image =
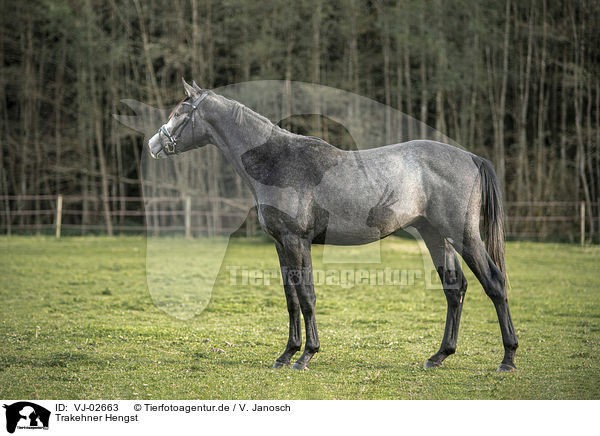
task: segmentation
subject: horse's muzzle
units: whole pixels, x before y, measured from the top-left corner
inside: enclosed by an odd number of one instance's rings
[[[148,141],[148,145],[149,151],[151,156],[156,159],[161,158],[168,158],[167,154],[164,152],[164,148],[161,140],[161,136],[158,132]]]

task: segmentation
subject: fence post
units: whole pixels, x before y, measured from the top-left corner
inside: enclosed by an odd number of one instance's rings
[[[61,233],[62,215],[63,197],[62,195],[58,195],[57,199],[56,220],[56,238],[60,240]]]
[[[9,201],[7,196],[5,199],[6,221],[7,227],[7,235],[10,236],[11,234],[11,214]],[[599,217],[599,224],[600,222],[600,215]]]
[[[192,235],[191,234],[191,197],[186,195],[185,200],[185,238],[187,239],[191,239]]]
[[[585,240],[585,202],[581,200],[580,205],[580,242],[581,246],[584,246]]]

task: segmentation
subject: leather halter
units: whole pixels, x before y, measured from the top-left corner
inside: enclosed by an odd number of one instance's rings
[[[163,142],[160,150],[155,154],[159,155],[161,151],[168,155],[178,154],[177,147],[177,142],[180,138],[180,136],[184,129],[191,120],[192,122],[192,134],[194,130],[194,113],[201,101],[208,95],[208,91],[204,91],[193,103],[186,102],[180,103],[183,105],[187,105],[191,106],[191,110],[186,115],[186,119],[178,125],[176,131],[172,132],[169,132],[165,123],[161,126],[158,133],[166,137],[166,141]]]

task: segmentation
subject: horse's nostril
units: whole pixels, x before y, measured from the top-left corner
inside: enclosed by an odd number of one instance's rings
[[[151,156],[151,157],[156,158],[156,156],[153,151],[152,148],[152,141],[150,141],[152,140],[148,141],[148,150]]]
[[[156,159],[159,158],[160,152],[162,148],[162,146],[158,137],[158,134],[155,134],[148,142],[148,150],[150,153],[151,157]]]

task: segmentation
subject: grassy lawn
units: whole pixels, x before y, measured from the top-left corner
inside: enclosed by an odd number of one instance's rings
[[[11,399],[473,399],[600,399],[600,278],[600,247],[582,248],[574,245],[513,242],[506,249],[511,283],[510,302],[520,344],[516,360],[518,372],[503,375],[495,372],[502,357],[501,337],[493,306],[467,268],[469,285],[463,314],[458,349],[439,370],[423,371],[423,362],[438,349],[445,321],[445,299],[441,290],[426,289],[422,277],[402,284],[342,286],[325,282],[317,287],[317,319],[322,347],[305,372],[270,368],[287,341],[287,313],[284,295],[278,280],[232,284],[229,274],[232,266],[274,270],[278,267],[274,246],[264,240],[234,240],[229,246],[210,300],[202,293],[198,307],[208,303],[203,313],[190,319],[177,319],[177,308],[193,307],[194,297],[188,286],[204,279],[202,265],[216,260],[210,249],[198,249],[198,242],[170,238],[152,242],[152,253],[164,253],[163,269],[153,269],[153,275],[169,273],[170,280],[152,276],[149,287],[146,280],[146,240],[142,238],[63,238],[10,237],[0,239],[0,398]],[[423,271],[423,261],[416,241],[390,238],[382,242],[382,265],[322,265],[322,246],[314,249],[314,268],[398,268]]]

